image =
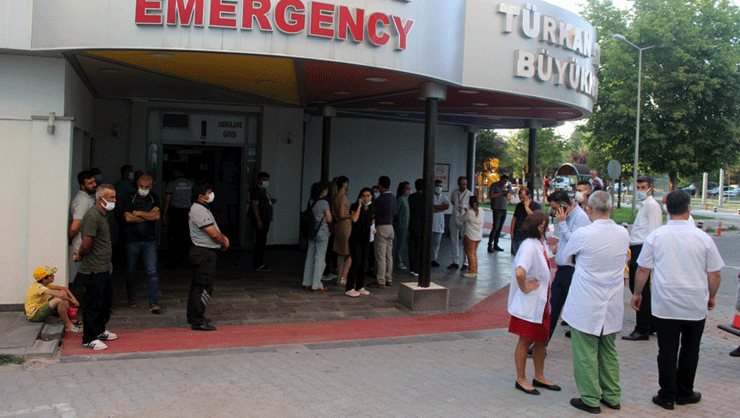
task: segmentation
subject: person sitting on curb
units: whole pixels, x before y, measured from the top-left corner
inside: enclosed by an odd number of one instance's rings
[[[46,266],[40,266],[34,270],[33,276],[36,282],[32,284],[27,292],[25,300],[25,309],[28,319],[32,322],[44,322],[46,318],[53,315],[58,316],[63,320],[66,332],[77,333],[82,332],[81,327],[72,323],[68,316],[67,311],[70,306],[78,307],[79,303],[67,287],[52,284],[54,280],[57,268],[50,268]]]

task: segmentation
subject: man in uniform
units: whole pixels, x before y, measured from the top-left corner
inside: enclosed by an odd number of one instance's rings
[[[189,214],[189,228],[192,244],[189,256],[189,261],[195,268],[188,295],[187,310],[187,320],[192,330],[201,331],[215,331],[216,329],[204,315],[213,293],[213,283],[215,279],[216,264],[218,251],[225,251],[229,246],[229,239],[222,234],[209,208],[209,204],[213,202],[215,195],[209,183],[203,182],[193,186],[192,192],[193,202]]]

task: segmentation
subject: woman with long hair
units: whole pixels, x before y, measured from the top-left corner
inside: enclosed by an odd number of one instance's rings
[[[350,212],[352,217],[352,230],[349,239],[350,254],[352,262],[347,279],[345,290],[346,295],[352,297],[357,297],[361,295],[369,295],[369,291],[364,289],[364,281],[365,273],[371,246],[370,239],[371,230],[374,223],[374,210],[372,204],[372,193],[370,188],[363,188],[359,193],[357,202],[353,203],[350,208]]]
[[[463,244],[469,265],[469,270],[462,277],[473,278],[477,277],[477,269],[478,265],[477,252],[478,247],[482,239],[482,230],[485,216],[484,212],[479,206],[478,197],[474,195],[469,197],[469,209],[465,211],[462,218],[463,224]]]
[[[347,193],[349,188],[349,179],[345,176],[339,176],[335,180],[332,186],[332,216],[335,222],[334,241],[333,249],[337,256],[337,284],[342,285],[346,284],[347,276],[352,261],[350,255],[348,240],[351,233],[352,225],[350,210],[350,204],[347,197]]]
[[[396,268],[407,270],[408,260],[408,250],[410,210],[409,211],[408,197],[411,193],[411,184],[405,181],[398,184],[396,196],[397,208],[394,226],[395,230],[395,240],[393,248],[393,257]]]
[[[553,384],[544,377],[544,363],[549,333],[550,313],[548,307],[550,271],[546,248],[544,243],[549,221],[547,214],[541,211],[535,211],[524,220],[521,231],[527,238],[522,242],[515,258],[513,275],[510,287],[508,303],[508,311],[511,315],[509,332],[519,336],[514,358],[517,375],[515,388],[528,394],[539,395],[538,387],[555,391],[562,390],[559,386]],[[535,374],[531,384],[526,380],[525,369],[528,348],[532,345]]]
[[[319,228],[316,236],[308,240],[308,248],[304,270],[303,283],[303,288],[314,291],[322,291],[326,290],[321,281],[322,274],[325,267],[326,260],[325,257],[330,234],[328,225],[332,220],[331,211],[328,203],[324,198],[328,192],[328,185],[322,182],[317,182],[312,185],[310,199],[308,203],[308,208],[311,208],[315,224]]]

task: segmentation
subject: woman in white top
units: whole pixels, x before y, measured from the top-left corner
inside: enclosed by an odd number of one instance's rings
[[[321,182],[317,182],[312,185],[310,199],[308,203],[308,207],[312,208],[315,223],[319,228],[317,235],[313,238],[309,239],[307,255],[304,268],[303,285],[304,289],[315,291],[322,291],[326,290],[321,282],[322,272],[324,271],[326,263],[326,253],[328,245],[329,235],[328,223],[332,222],[331,210],[328,202],[324,199],[327,194],[329,185]]]
[[[545,244],[545,232],[548,228],[548,215],[541,211],[535,211],[524,220],[521,231],[527,238],[522,243],[515,257],[514,270],[509,293],[508,312],[512,315],[508,331],[519,336],[519,340],[515,350],[515,364],[517,372],[516,388],[532,395],[539,395],[538,387],[556,391],[562,390],[559,386],[551,384],[543,375],[546,346],[549,339],[549,329],[550,315],[548,307],[550,271]],[[533,345],[535,375],[531,385],[526,379],[525,370],[528,347]]]
[[[485,215],[483,210],[479,208],[477,196],[471,196],[469,199],[469,209],[465,211],[462,217],[463,225],[463,244],[469,264],[469,268],[468,272],[463,274],[463,277],[475,278],[477,275],[477,250],[482,238],[482,229]]]

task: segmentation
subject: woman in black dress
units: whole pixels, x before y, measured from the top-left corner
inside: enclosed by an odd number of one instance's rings
[[[350,212],[352,221],[352,231],[349,238],[350,256],[353,261],[348,274],[345,290],[347,296],[353,297],[357,297],[361,295],[369,295],[369,291],[364,289],[364,280],[368,255],[370,251],[370,236],[374,221],[374,211],[371,203],[372,199],[371,189],[367,188],[363,188],[359,194],[357,202],[352,204],[350,208]]]

